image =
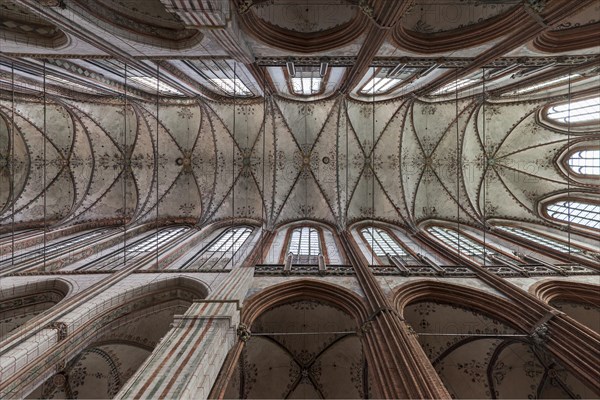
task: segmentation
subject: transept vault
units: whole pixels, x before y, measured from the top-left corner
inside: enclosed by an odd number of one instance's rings
[[[428,399],[600,398],[600,1],[587,0],[0,0],[0,399],[305,399],[350,398]]]

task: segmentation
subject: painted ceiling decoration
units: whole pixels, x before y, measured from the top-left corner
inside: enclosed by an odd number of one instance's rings
[[[571,102],[596,107],[599,74],[597,2],[584,0],[568,7],[560,1],[448,1],[443,4],[428,0],[387,2],[383,1],[229,1],[122,0],[41,2],[4,0],[3,5],[3,44],[0,56],[0,186],[0,224],[10,226],[60,226],[111,219],[137,225],[158,218],[201,225],[232,218],[248,218],[272,228],[291,221],[311,218],[342,229],[359,220],[378,219],[415,231],[430,220],[456,221],[482,227],[490,218],[556,225],[543,209],[545,204],[568,192],[596,202],[599,185],[592,179],[572,175],[565,156],[577,142],[579,151],[598,139],[600,131],[595,113],[584,123],[560,117]],[[11,21],[29,22],[30,29]],[[518,24],[523,33],[511,35]],[[18,30],[28,32],[24,42]]]
[[[427,301],[409,305],[403,311],[408,322],[419,335],[419,341],[453,398],[585,398],[594,396],[592,392],[552,358],[544,348],[502,321],[492,318],[477,310],[461,307],[455,304],[447,304]],[[571,302],[562,302],[559,306],[581,310],[583,305]],[[576,316],[583,315],[582,319],[587,316],[584,311]],[[584,320],[586,324],[592,321]]]
[[[0,3],[0,13],[3,17],[0,20],[0,31],[4,39],[24,44],[33,44],[40,47],[51,48],[57,48],[68,44],[68,37],[56,26],[46,21],[42,18],[31,12],[27,8],[20,6],[17,2],[4,1]]]
[[[0,0],[0,265],[2,280],[0,315],[2,350],[0,397],[39,398],[199,398],[212,397],[245,398],[566,398],[593,397],[597,388],[597,286],[600,201],[600,1],[589,0]]]
[[[350,315],[327,303],[311,300],[301,300],[269,308],[252,325],[252,337],[247,343],[226,394],[225,398],[368,398],[370,393],[370,384],[366,372],[367,367],[360,340],[356,332],[356,323]]]
[[[540,126],[537,113],[546,101],[494,103],[468,99],[433,103],[416,100],[395,100],[374,106],[340,97],[312,104],[281,99],[234,105],[207,101],[156,105],[136,101],[95,103],[56,98],[43,104],[40,100],[15,103],[0,101],[3,160],[14,151],[14,168],[5,164],[4,183],[10,190],[2,193],[2,223],[49,220],[62,225],[123,215],[129,222],[145,222],[157,214],[166,218],[189,217],[202,224],[232,217],[251,218],[274,226],[298,219],[315,219],[342,227],[366,217],[390,222],[411,228],[431,218],[478,224],[485,217],[541,222],[537,207],[538,200],[569,187],[554,160],[569,144],[569,136]],[[9,130],[10,120],[14,120],[15,132]]]

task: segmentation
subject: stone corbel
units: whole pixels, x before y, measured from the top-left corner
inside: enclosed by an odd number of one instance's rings
[[[543,12],[544,9],[546,5],[546,0],[526,0],[525,2],[527,6],[531,8],[534,11],[539,14],[539,13]]]
[[[557,315],[563,314],[557,310],[553,310],[546,313],[535,325],[529,333],[529,338],[534,346],[538,348],[545,347],[548,341],[549,335],[549,331],[548,322]]]
[[[373,7],[369,5],[368,0],[359,0],[358,5],[359,10],[362,12],[367,16],[372,19],[374,18],[374,11]]]
[[[546,347],[545,346],[548,340],[549,334],[549,330],[547,325],[548,324],[544,323],[534,328],[534,330],[530,333],[529,338],[534,346],[538,348]]]
[[[247,342],[251,337],[251,332],[245,324],[241,323],[238,326],[237,331],[237,335],[239,339],[243,342]]]
[[[39,4],[46,7],[58,7],[65,10],[66,6],[63,0],[38,0]]]
[[[359,329],[358,335],[362,337],[362,336],[366,335],[369,331],[371,331],[373,327],[372,322],[373,321],[367,320],[369,321],[365,321],[360,327],[360,331]]]
[[[254,5],[253,0],[241,0],[238,6],[238,12],[241,16],[242,15],[248,12],[252,7]]]
[[[58,341],[62,341],[66,338],[68,333],[67,326],[65,323],[61,322],[51,322],[47,327],[47,329],[56,329],[57,333]]]

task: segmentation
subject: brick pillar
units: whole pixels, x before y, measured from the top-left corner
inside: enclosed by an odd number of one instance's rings
[[[239,268],[230,273],[229,277],[206,299],[195,301],[185,314],[175,318],[172,328],[149,357],[117,395],[115,399],[136,398],[178,398],[203,399],[207,397],[226,356],[236,340],[236,331],[240,316],[240,304],[251,283],[253,275],[253,268]]]
[[[136,373],[118,393],[115,399],[142,398],[178,398],[195,400],[208,398],[211,389],[215,382],[227,355],[237,341],[237,328],[240,321],[241,305],[252,282],[254,271],[253,266],[264,251],[264,244],[272,240],[272,233],[262,234],[257,231],[252,252],[240,267],[233,270],[229,275],[206,299],[195,301],[184,315],[176,317],[172,328]]]
[[[349,232],[342,232],[339,237],[354,268],[357,278],[365,295],[370,314],[370,318],[365,323],[362,328],[365,342],[365,351],[378,396],[386,398],[451,398],[416,338],[411,332],[377,282],[356,242]]]
[[[477,277],[510,299],[527,317],[519,328],[523,329],[548,350],[560,363],[589,387],[600,393],[600,369],[597,364],[600,357],[600,335],[581,325],[536,297],[500,276],[496,275],[467,257],[461,257],[461,261],[464,265],[468,265]],[[437,242],[424,233],[418,233],[415,237],[443,254],[446,252]]]

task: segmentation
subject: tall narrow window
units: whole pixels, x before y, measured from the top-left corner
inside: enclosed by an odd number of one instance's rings
[[[497,226],[496,229],[517,236],[530,242],[540,244],[547,247],[562,253],[580,253],[582,250],[576,247],[570,247],[566,244],[561,242],[538,234],[524,229],[510,226]]]
[[[600,149],[585,149],[587,150],[576,151],[570,156],[568,160],[568,164],[572,171],[577,174],[584,175],[593,175],[600,176]]]
[[[485,255],[487,251],[483,246],[471,239],[462,235],[455,231],[450,229],[439,227],[433,227],[428,229],[429,232],[438,239],[447,245],[468,256],[481,257]]]
[[[406,67],[405,65],[392,68],[382,68],[377,70],[375,74],[368,72],[366,73],[370,75],[370,79],[358,90],[358,94],[365,96],[373,96],[380,95],[392,92],[394,90],[404,82],[408,81],[411,77],[415,76],[418,69]]]
[[[530,85],[525,86],[506,93],[502,94],[502,96],[512,96],[524,94],[537,91],[542,89],[561,84],[563,84],[571,79],[573,80],[582,76],[578,74],[574,74],[570,76],[566,75],[562,76],[545,81]]]
[[[153,77],[143,76],[128,76],[129,81],[133,82],[141,86],[146,90],[156,90],[157,86],[160,93],[166,95],[178,95],[182,97],[183,93],[169,85]]]
[[[302,96],[309,96],[321,94],[323,87],[323,78],[317,69],[303,68],[299,67],[296,71],[296,75],[290,78],[291,89],[294,94]]]
[[[38,248],[23,252],[12,257],[0,258],[0,267],[8,266],[13,264],[29,262],[30,263],[36,261],[34,260],[44,254],[47,260],[64,253],[65,250],[70,251],[74,251],[80,248],[90,245],[94,241],[99,240],[99,236],[103,235],[111,230],[105,228],[87,232],[61,239],[42,248]]]
[[[321,247],[318,229],[307,227],[301,227],[293,230],[291,235],[288,249],[288,253],[292,253],[296,257],[296,261],[305,262],[315,262],[318,255],[321,254]]]
[[[167,228],[160,231],[157,236],[153,235],[148,235],[145,239],[140,241],[127,249],[127,253],[136,253],[147,252],[153,250],[155,250],[157,246],[159,247],[169,241],[174,237],[190,229],[186,227],[178,227],[176,228]]]
[[[240,226],[227,229],[207,248],[200,249],[194,256],[178,267],[174,267],[179,269],[208,270],[224,269],[232,258],[246,241],[252,232],[252,228],[245,226]]]
[[[594,122],[600,122],[600,97],[596,97],[585,99],[561,103],[550,107],[547,112],[547,117],[562,124],[574,123],[576,124]]]
[[[377,95],[385,93],[389,91],[398,84],[402,82],[400,78],[376,77],[368,81],[360,91],[359,93],[363,95]]]
[[[191,228],[183,226],[173,227],[160,229],[157,236],[156,232],[150,233],[139,239],[127,244],[126,251],[127,255],[125,260],[128,264],[137,260],[152,251],[156,251],[157,247],[161,252],[163,247],[169,244],[174,240],[178,238]],[[86,262],[80,265],[76,264],[74,270],[115,270],[123,267],[124,257],[122,248],[117,248],[104,255]]]
[[[600,229],[600,205],[576,201],[558,201],[548,205],[546,208],[549,216],[560,221],[569,222],[595,229]]]
[[[235,228],[231,228],[222,234],[218,239],[207,251],[210,252],[227,252],[232,250],[233,247],[233,252],[237,252],[240,247],[246,240],[249,236],[252,231],[252,229],[248,227],[237,227]]]
[[[384,230],[377,228],[369,227],[361,230],[361,232],[376,256],[381,257],[388,255],[404,257],[408,255],[390,235]]]
[[[443,86],[432,93],[432,95],[442,95],[457,92],[455,91],[460,91],[466,87],[474,85],[480,81],[480,79],[474,78],[462,78],[464,79],[459,79]]]
[[[214,78],[210,81],[226,94],[232,96],[250,96],[253,94],[250,90],[240,79],[224,78]]]

